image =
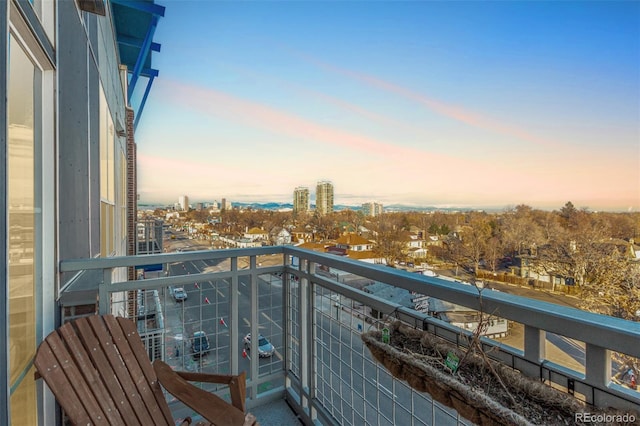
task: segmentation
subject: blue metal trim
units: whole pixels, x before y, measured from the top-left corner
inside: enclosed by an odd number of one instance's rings
[[[111,3],[129,8],[140,11],[149,13],[155,16],[159,16],[164,17],[165,7],[151,2],[140,1],[120,0],[111,0]]]
[[[153,16],[144,41],[137,58],[136,62],[131,79],[129,83],[128,94],[128,99],[130,100],[134,91],[136,84],[141,72],[146,58],[149,53],[150,46],[158,23],[158,16]]]
[[[139,48],[143,47],[143,40],[136,38],[119,34],[117,36],[117,43]],[[151,51],[160,52],[161,48],[161,44],[153,42],[151,42],[150,49]]]
[[[134,122],[134,134],[137,127],[140,118],[144,109],[145,104],[152,85],[155,76],[151,76],[148,81],[142,100],[137,112],[136,111]]]
[[[147,68],[143,68],[140,74],[140,76],[149,77],[149,78],[153,77],[158,77],[159,73],[159,71],[155,69]]]

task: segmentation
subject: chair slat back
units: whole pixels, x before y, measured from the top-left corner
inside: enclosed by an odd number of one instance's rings
[[[50,334],[39,347],[33,364],[53,393],[72,423],[80,425],[174,425],[172,416],[135,325],[131,320],[106,315],[81,318],[66,324]]]

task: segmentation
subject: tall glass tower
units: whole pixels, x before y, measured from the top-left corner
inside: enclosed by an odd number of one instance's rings
[[[309,212],[309,189],[306,187],[298,187],[294,189],[293,198],[293,213],[295,214]]]
[[[333,184],[328,181],[321,181],[317,183],[316,192],[316,211],[321,215],[325,215],[333,212],[334,204],[334,191]]]

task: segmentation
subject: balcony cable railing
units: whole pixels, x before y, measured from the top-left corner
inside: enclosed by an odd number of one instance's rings
[[[481,310],[523,325],[524,334],[522,348],[515,348],[485,337],[481,342],[491,357],[530,376],[544,380],[597,406],[634,410],[640,403],[638,392],[611,381],[612,351],[640,359],[640,324],[500,292],[482,291],[482,301],[476,288],[431,277],[288,246],[258,248],[202,251],[80,260],[65,260],[60,263],[60,273],[81,273],[92,270],[102,271],[102,282],[96,284],[100,313],[127,313],[121,295],[131,292],[156,291],[158,309],[167,324],[162,326],[161,356],[179,358],[187,367],[227,369],[227,373],[235,374],[241,369],[248,369],[248,407],[285,396],[301,417],[324,424],[366,422],[419,424],[464,423],[455,413],[387,376],[387,372],[373,362],[357,337],[364,330],[376,326],[374,319],[362,309],[355,311],[354,306],[366,307],[383,316],[390,316],[463,346],[468,341],[461,337],[471,333],[443,321],[346,284],[325,271],[339,271],[369,282],[378,282],[473,309]],[[548,359],[545,348],[545,333],[553,333],[584,343],[584,373]],[[185,352],[188,348],[186,329],[208,328],[216,344],[211,357],[185,361]],[[169,274],[137,281],[118,281],[127,267],[140,267],[162,263]],[[242,330],[249,330],[253,337],[265,332],[274,340],[274,356],[259,357],[258,338],[244,344]],[[189,286],[189,297],[203,297],[194,306],[174,303],[170,296],[172,288]],[[180,270],[180,264],[201,265],[190,274]],[[260,259],[275,258],[275,264],[263,267]],[[215,393],[225,394],[224,388],[214,388]],[[206,363],[215,358],[215,366]],[[74,292],[73,285],[64,292]]]

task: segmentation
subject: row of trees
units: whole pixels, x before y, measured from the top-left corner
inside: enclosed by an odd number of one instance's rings
[[[247,228],[258,227],[268,230],[278,227],[305,229],[313,234],[316,240],[334,239],[346,232],[363,232],[363,227],[369,231],[363,236],[375,241],[375,250],[391,264],[398,260],[405,260],[406,233],[412,230],[419,230],[424,237],[437,235],[442,245],[429,247],[429,255],[475,271],[482,265],[494,272],[505,258],[525,257],[531,260],[533,270],[540,274],[559,276],[570,279],[580,288],[584,307],[590,310],[628,319],[637,319],[640,314],[640,264],[630,260],[629,246],[631,239],[640,243],[640,213],[591,212],[587,209],[578,209],[569,201],[562,208],[552,211],[538,210],[526,205],[518,205],[497,213],[477,211],[451,213],[443,212],[411,212],[387,213],[374,217],[365,217],[361,212],[346,210],[323,216],[311,214],[293,217],[291,213],[260,210],[228,210],[221,213],[219,223],[210,226],[218,232],[242,234]],[[208,219],[206,212],[190,212],[190,219],[204,221]]]
[[[389,221],[395,221],[396,227],[404,229],[411,225],[428,229],[430,234],[442,229],[450,232],[437,232],[442,238],[442,246],[430,248],[430,253],[459,267],[466,267],[477,270],[481,264],[495,272],[501,260],[519,257],[527,259],[533,271],[539,274],[564,278],[578,287],[583,309],[632,320],[640,320],[640,265],[638,260],[633,260],[633,243],[640,243],[640,213],[628,213],[590,212],[586,209],[577,209],[568,201],[562,208],[556,211],[537,210],[525,205],[520,205],[495,214],[476,212],[425,215],[399,214],[380,219],[377,225],[383,229],[389,229]],[[391,244],[378,244],[382,253],[393,259],[387,252],[400,250]]]

